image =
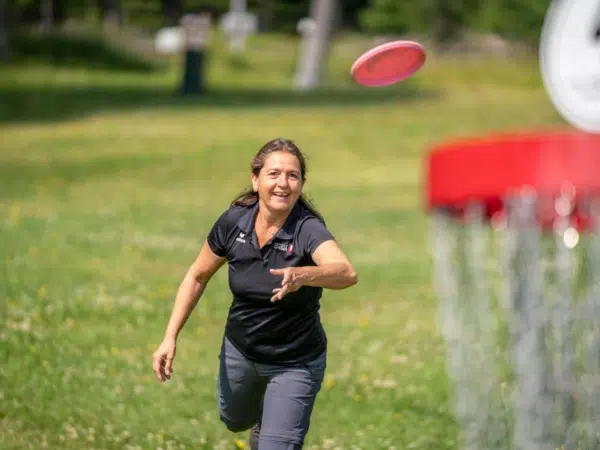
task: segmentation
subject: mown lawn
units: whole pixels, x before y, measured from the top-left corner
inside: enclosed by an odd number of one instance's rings
[[[218,348],[230,300],[225,270],[215,276],[180,338],[173,380],[162,385],[153,378],[150,355],[162,336],[177,286],[217,216],[249,181],[248,161],[264,142],[280,135],[294,139],[310,158],[307,190],[358,271],[360,284],[346,291],[327,291],[322,303],[322,316],[330,341],[327,376],[316,406],[306,449],[455,449],[458,432],[453,418],[432,280],[427,217],[422,206],[424,157],[431,145],[454,137],[562,126],[543,91],[535,60],[447,59],[432,54],[423,70],[407,82],[379,90],[353,86],[346,72],[355,57],[372,43],[351,35],[335,42],[325,88],[306,95],[290,90],[297,41],[265,35],[250,40],[246,67],[232,65],[216,50],[211,54],[208,76],[210,91],[201,99],[178,99],[175,93],[180,74],[177,60],[166,70],[150,73],[49,66],[31,60],[0,69],[0,343],[0,443],[2,449],[230,449],[247,447],[246,433],[230,434],[217,418],[215,383]]]

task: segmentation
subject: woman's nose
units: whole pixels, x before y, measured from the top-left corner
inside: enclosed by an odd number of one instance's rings
[[[286,175],[284,174],[283,174],[279,176],[277,180],[277,185],[280,186],[286,187],[289,185],[289,181]]]

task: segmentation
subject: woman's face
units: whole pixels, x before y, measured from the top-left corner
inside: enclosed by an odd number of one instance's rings
[[[261,201],[268,209],[274,212],[285,212],[291,210],[302,193],[302,177],[300,164],[297,158],[287,151],[276,151],[266,157],[263,167],[257,177],[252,173],[251,177],[253,188],[258,194]]]

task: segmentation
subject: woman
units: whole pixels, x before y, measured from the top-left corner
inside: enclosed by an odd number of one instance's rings
[[[264,145],[253,159],[251,165],[252,188],[241,194],[214,224],[196,260],[190,267],[179,288],[163,341],[153,355],[153,369],[160,382],[170,379],[178,335],[214,273],[227,261],[229,266],[229,283],[233,296],[221,347],[218,383],[218,403],[221,420],[233,433],[251,429],[250,442],[253,449],[267,450],[300,449],[308,430],[311,412],[323,379],[326,365],[326,336],[319,318],[319,302],[323,288],[344,289],[358,282],[354,269],[327,229],[321,216],[303,196],[302,189],[306,179],[306,166],[304,157],[292,140],[276,139]]]

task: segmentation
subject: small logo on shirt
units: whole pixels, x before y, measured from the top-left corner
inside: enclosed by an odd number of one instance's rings
[[[236,241],[243,243],[246,243],[246,240],[242,238],[244,238],[246,236],[244,232],[240,232],[239,236],[236,239]]]
[[[277,243],[273,245],[276,250],[282,251],[289,255],[292,253],[293,248],[293,244],[281,243]]]

